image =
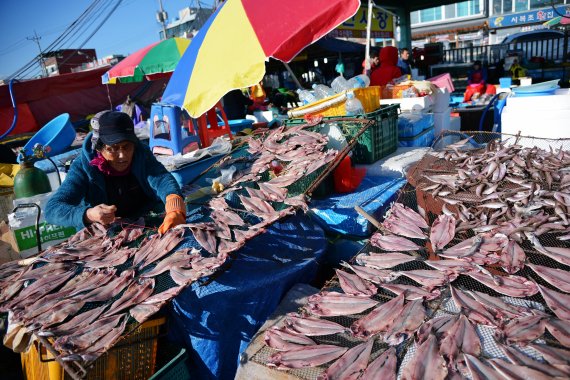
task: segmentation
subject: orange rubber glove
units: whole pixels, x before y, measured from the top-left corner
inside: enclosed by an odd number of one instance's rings
[[[158,230],[159,234],[163,234],[170,229],[180,224],[184,224],[186,221],[186,207],[184,201],[182,197],[176,194],[171,194],[166,197],[166,203],[165,207],[166,213],[164,220]]]

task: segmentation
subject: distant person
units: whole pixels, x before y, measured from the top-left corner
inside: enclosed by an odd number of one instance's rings
[[[120,105],[115,108],[116,111],[120,111],[129,115],[133,121],[134,125],[136,125],[142,121],[142,110],[131,98],[128,94],[124,103]]]
[[[481,61],[478,60],[474,62],[472,69],[468,72],[468,85],[466,91],[464,95],[464,102],[468,102],[478,98],[484,94],[492,95],[496,94],[496,89],[494,85],[487,84],[487,70],[482,65]]]
[[[371,50],[370,53],[370,67],[367,71],[366,66],[366,61],[365,59],[362,63],[362,67],[363,69],[362,74],[366,75],[370,77],[371,73],[379,67],[379,63],[380,63],[378,55],[379,55],[379,51],[377,50]]]
[[[402,75],[411,75],[412,71],[411,70],[410,60],[409,62],[410,55],[409,50],[406,48],[402,48],[400,51],[400,57],[399,57],[397,66],[401,69]]]
[[[267,111],[266,102],[267,98],[265,90],[263,87],[263,82],[259,82],[258,84],[251,86],[249,90],[250,94],[250,98],[254,103],[247,109],[252,112],[258,110]]]
[[[513,80],[517,80],[521,78],[526,76],[526,69],[525,69],[519,64],[518,59],[515,59],[509,69],[509,72]]]
[[[384,86],[394,79],[402,76],[402,70],[397,66],[398,60],[398,52],[397,48],[390,46],[381,48],[379,56],[380,67],[372,72],[370,78],[370,86]]]
[[[222,101],[223,108],[228,120],[232,120],[245,119],[247,112],[247,107],[255,103],[250,98],[244,95],[240,89],[234,89],[223,96]]]

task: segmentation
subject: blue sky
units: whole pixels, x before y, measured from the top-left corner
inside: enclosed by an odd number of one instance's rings
[[[25,39],[34,35],[34,29],[41,38],[40,43],[43,50],[57,39],[63,31],[87,9],[96,0],[0,0],[0,12],[3,16],[0,25],[0,79],[9,76],[33,59],[39,52],[36,42]],[[98,59],[111,54],[129,54],[159,39],[160,24],[156,20],[156,12],[159,8],[158,0],[123,0],[121,4],[101,28],[83,48],[96,48]],[[179,10],[188,6],[197,7],[198,0],[162,0],[163,6],[170,19],[177,17]],[[65,48],[77,48],[91,33],[76,36],[76,41]],[[211,7],[215,0],[200,0],[202,7]],[[87,30],[92,31],[101,20],[93,20],[93,25]],[[113,1],[104,0],[115,5],[117,0]]]

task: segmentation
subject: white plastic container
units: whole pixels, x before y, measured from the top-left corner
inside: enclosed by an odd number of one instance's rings
[[[449,107],[450,98],[450,94],[448,90],[446,88],[443,88],[439,89],[433,94],[434,98],[434,103],[432,109],[433,113],[442,112],[446,112]]]
[[[434,132],[436,139],[440,135],[442,131],[446,130],[450,130],[451,116],[451,108],[448,107],[445,111],[441,112],[433,112],[434,124]]]
[[[362,104],[359,99],[355,97],[353,92],[349,92],[346,94],[347,98],[347,99],[345,103],[346,115],[347,116],[354,116],[361,115],[365,113],[365,111]]]
[[[406,98],[388,99],[381,99],[380,102],[381,105],[400,104],[400,109],[403,111],[418,111],[431,112],[434,101],[434,96],[432,95],[421,97]]]
[[[520,132],[522,136],[538,137],[555,139],[566,138],[570,138],[570,95],[551,95],[547,96],[509,97],[505,106],[502,111],[501,116],[502,132],[508,134],[516,134]],[[521,142],[532,144],[528,139]]]

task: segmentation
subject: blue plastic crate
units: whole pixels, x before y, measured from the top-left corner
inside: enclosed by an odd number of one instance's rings
[[[253,124],[253,120],[245,119],[237,119],[235,120],[228,120],[228,123],[231,131],[233,135],[237,134],[247,128],[252,128]]]
[[[434,133],[434,129],[432,125],[432,127],[423,131],[419,134],[415,136],[411,137],[405,137],[399,138],[398,143],[399,147],[429,147],[433,142],[435,137]]]

